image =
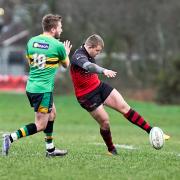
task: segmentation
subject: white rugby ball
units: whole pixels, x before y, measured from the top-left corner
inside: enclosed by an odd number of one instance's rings
[[[163,131],[158,127],[153,127],[150,132],[149,135],[149,139],[150,143],[154,148],[158,150],[162,148],[164,144],[164,138]]]

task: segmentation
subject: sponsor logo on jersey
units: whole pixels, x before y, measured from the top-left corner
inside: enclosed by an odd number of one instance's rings
[[[47,49],[49,48],[49,44],[44,43],[34,42],[33,45],[34,48]]]

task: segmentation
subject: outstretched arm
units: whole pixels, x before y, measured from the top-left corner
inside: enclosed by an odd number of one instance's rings
[[[110,78],[114,78],[116,76],[117,72],[103,68],[103,67],[97,65],[97,64],[89,62],[87,62],[83,64],[83,68],[89,71],[90,72],[99,74],[103,74],[107,77]]]

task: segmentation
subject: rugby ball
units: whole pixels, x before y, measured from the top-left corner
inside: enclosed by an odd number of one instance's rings
[[[153,127],[150,132],[149,135],[149,140],[151,145],[157,150],[161,149],[163,147],[164,143],[164,135],[162,130],[158,127]]]

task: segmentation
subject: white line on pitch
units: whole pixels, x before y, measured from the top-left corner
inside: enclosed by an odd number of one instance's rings
[[[115,144],[116,149],[117,148],[120,148],[132,150],[138,149],[139,148],[135,147],[132,145],[119,144]],[[102,143],[94,143],[92,144],[99,145],[105,145]]]

